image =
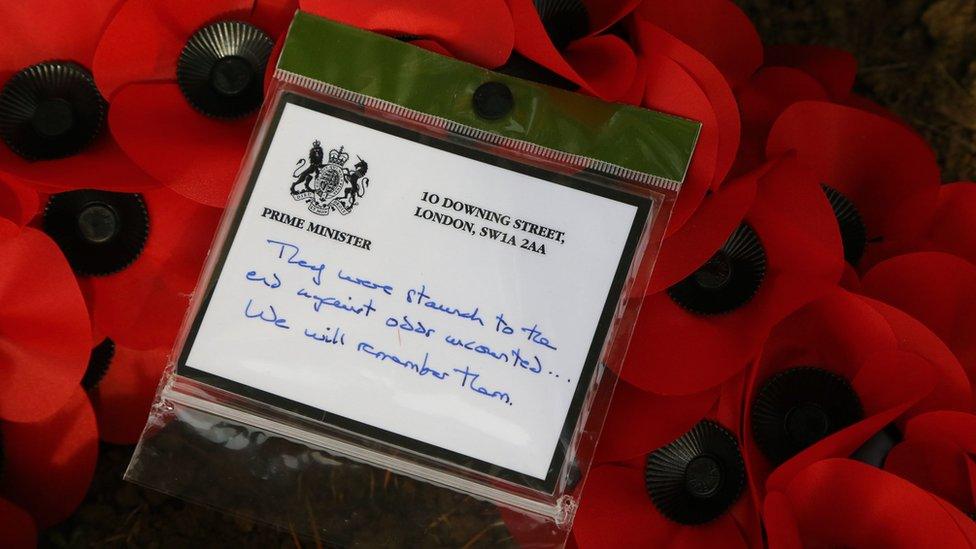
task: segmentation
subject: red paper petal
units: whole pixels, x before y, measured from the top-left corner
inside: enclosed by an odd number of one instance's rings
[[[771,45],[765,47],[765,65],[770,66],[781,66],[792,67],[803,71],[815,78],[819,81],[835,101],[841,101],[847,99],[853,85],[857,69],[857,62],[853,55],[847,51],[820,45]]]
[[[532,0],[507,0],[514,21],[515,49],[519,54],[581,87],[580,91],[610,101],[620,100],[627,95],[635,79],[637,62],[634,53],[626,42],[610,35],[584,37],[570,44],[564,54],[558,51],[547,34]]]
[[[645,489],[642,460],[637,460],[628,466],[606,465],[593,468],[588,478],[574,524],[574,537],[581,547],[587,548],[618,547],[654,547],[663,546],[684,548],[747,547],[733,519],[727,514],[708,524],[693,527],[685,526],[666,520],[653,505]]]
[[[89,146],[76,155],[60,159],[37,161],[28,161],[14,153],[4,145],[0,145],[0,172],[11,175],[41,191],[52,193],[76,189],[101,189],[120,192],[136,192],[160,186],[160,183],[139,168],[122,150],[106,128],[102,134]]]
[[[930,441],[934,440],[950,442],[966,453],[976,453],[976,416],[967,412],[948,411],[942,410],[918,415],[907,421],[904,428],[904,440]]]
[[[580,86],[583,92],[594,94],[593,90],[574,70],[556,48],[548,36],[532,0],[507,0],[514,24],[514,49],[523,56],[562,77]]]
[[[600,438],[595,460],[599,463],[625,460],[643,456],[678,438],[705,417],[718,399],[718,390],[714,389],[691,395],[678,397],[666,397],[648,393],[620,380],[615,389],[610,409]]]
[[[950,502],[964,512],[972,512],[974,508],[973,495],[969,480],[968,457],[954,444],[947,442],[923,442],[907,440],[892,448],[885,458],[884,469]]]
[[[834,459],[815,463],[796,476],[784,492],[794,512],[805,546],[887,547],[898,548],[933,547],[968,547],[976,537],[976,524],[943,501],[906,481],[863,463],[848,460]]]
[[[653,0],[643,2],[635,15],[657,25],[705,55],[713,63],[718,67],[733,88],[742,84],[761,66],[763,58],[763,47],[759,36],[749,18],[730,0],[700,0],[677,2]]]
[[[741,129],[737,103],[730,87],[720,71],[700,53],[658,27],[638,17],[633,17],[630,30],[639,52],[654,52],[669,57],[681,65],[696,81],[708,98],[716,117],[718,134],[718,147],[715,171],[711,187],[716,190],[724,180],[734,162],[738,149]]]
[[[0,180],[0,217],[8,219],[20,225],[24,225],[31,221],[40,210],[40,199],[38,193],[30,187],[11,179]]]
[[[803,549],[803,544],[797,524],[788,500],[785,495],[780,492],[769,492],[763,502],[763,521],[767,537],[767,541],[769,549]]]
[[[429,0],[422,2],[406,0],[360,0],[356,2],[337,0],[300,0],[301,9],[350,25],[394,36],[408,35],[431,39],[442,45],[458,57],[472,63],[491,68],[501,65],[508,59],[515,42],[515,32],[511,14],[503,0]]]
[[[697,145],[680,192],[676,201],[667,230],[667,235],[673,235],[689,219],[701,202],[714,177],[718,148],[718,123],[712,106],[704,92],[691,75],[674,60],[654,52],[643,52],[641,56],[648,76],[643,94],[642,106],[700,122],[702,126]]]
[[[32,64],[53,59],[72,60],[90,68],[98,39],[120,0],[92,0],[84,2],[65,2],[61,0],[32,0],[28,2],[5,2],[0,10],[0,32],[4,37],[4,44],[0,51],[0,70],[18,70]]]
[[[896,257],[877,264],[863,278],[864,293],[889,304],[907,313],[920,321],[930,329],[944,342],[960,361],[972,383],[976,383],[976,341],[973,336],[976,331],[976,266],[956,256],[938,252],[920,252]]]
[[[99,329],[114,339],[117,343],[137,349],[150,349],[163,346],[168,348],[172,345],[187,308],[189,297],[193,290],[214,234],[219,216],[219,210],[197,204],[178,195],[166,188],[144,194],[150,219],[150,234],[145,248],[139,258],[128,268],[116,274],[91,279],[94,320]]]
[[[589,19],[591,33],[599,33],[611,27],[633,11],[641,2],[641,0],[581,0],[586,7]]]
[[[897,348],[897,339],[885,318],[859,296],[838,289],[792,314],[775,327],[764,344],[754,375],[753,389],[778,372],[797,366],[812,365],[827,369],[849,380],[853,380],[861,366],[878,352]],[[746,396],[751,403],[753,393]]]
[[[0,425],[3,437],[5,461],[2,481],[3,491],[10,499],[30,512],[41,527],[50,526],[68,517],[83,499],[93,475],[98,452],[98,436],[95,416],[88,398],[78,385],[73,395],[64,407],[48,418],[34,423],[21,423],[7,422]]]
[[[205,205],[219,207],[224,205],[240,165],[255,119],[254,115],[238,120],[219,120],[206,117],[193,110],[185,100],[175,84],[132,84],[118,91],[109,114],[112,130],[127,153],[147,171],[177,193]]]
[[[740,173],[760,165],[765,157],[765,143],[772,124],[785,109],[794,103],[805,100],[826,100],[826,92],[821,84],[813,78],[800,70],[786,67],[764,67],[757,72],[743,85],[737,89],[736,94],[740,109],[742,122],[742,141],[734,173]]]
[[[596,95],[609,101],[616,101],[627,93],[636,76],[637,62],[635,53],[625,41],[614,35],[601,35],[579,39],[569,44],[563,53],[567,61],[575,71],[593,90]]]
[[[36,528],[33,518],[24,510],[5,499],[0,498],[0,540],[4,541],[5,546],[11,549],[31,549],[37,547],[37,536]]]
[[[819,180],[838,190],[855,204],[868,229],[869,256],[873,247],[869,242],[881,236],[886,243],[909,240],[917,236],[928,224],[935,207],[940,181],[939,169],[934,155],[922,139],[902,126],[863,111],[829,103],[809,101],[794,104],[783,113],[771,129],[766,153],[772,157],[794,150],[800,162],[815,172]],[[865,258],[861,265],[869,265],[873,259]]]
[[[972,410],[973,396],[970,383],[962,366],[956,357],[936,335],[913,317],[887,304],[865,297],[863,299],[886,319],[897,339],[900,349],[917,354],[929,361],[935,369],[936,386],[929,396],[913,408],[912,413],[916,414],[933,410]]]
[[[926,242],[922,245],[923,249],[948,252],[963,258],[976,265],[976,183],[961,182],[945,185],[940,188],[937,209],[925,234]]]
[[[298,0],[253,0],[254,5],[249,18],[252,23],[270,33],[273,38],[287,30],[291,22],[298,7]]]
[[[218,19],[246,19],[255,0],[210,0],[203,2],[192,0],[169,0],[162,2],[151,0],[127,0],[109,25],[100,41],[94,58],[93,71],[97,83],[104,97],[112,99],[117,90],[128,83],[175,80],[177,60],[185,43],[193,33],[201,27]]]
[[[894,122],[904,126],[914,131],[911,125],[889,110],[876,102],[866,97],[851,93],[841,104],[851,107],[886,118]]]
[[[663,241],[648,290],[648,295],[660,292],[687,276],[703,264],[720,248],[743,219],[755,197],[757,173],[737,179],[718,191],[706,197],[691,218],[677,231]]]
[[[149,351],[138,351],[116,344],[116,350],[111,364],[105,376],[93,391],[92,398],[93,405],[97,413],[99,435],[103,441],[116,444],[132,444],[136,442],[145,425],[170,348],[162,348]]]
[[[73,273],[57,245],[44,233],[29,227],[21,229],[8,220],[0,219],[0,302],[0,366],[0,418],[16,421],[33,421],[54,413],[71,397],[87,366],[91,337],[91,331],[86,306]]]
[[[851,292],[860,293],[862,288],[860,278],[856,270],[850,265],[845,263],[844,270],[840,283],[840,287]]]

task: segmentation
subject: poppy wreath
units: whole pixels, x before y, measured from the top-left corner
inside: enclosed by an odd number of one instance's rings
[[[11,547],[36,545],[38,531],[69,516],[84,497],[94,470],[99,441],[129,445],[137,440],[238,168],[290,18],[297,8],[511,75],[607,100],[663,111],[702,122],[701,134],[646,291],[628,298],[643,302],[629,345],[609,365],[617,387],[595,455],[576,483],[581,497],[571,541],[581,547],[657,546],[698,547],[890,546],[970,547],[976,543],[976,421],[973,417],[976,347],[976,185],[968,181],[943,184],[935,155],[911,127],[877,104],[852,92],[858,64],[850,53],[818,45],[764,45],[746,15],[729,0],[359,0],[92,0],[86,3],[33,0],[0,6],[2,35],[19,37],[0,51],[0,500],[0,540]],[[501,510],[510,527],[519,520]]]

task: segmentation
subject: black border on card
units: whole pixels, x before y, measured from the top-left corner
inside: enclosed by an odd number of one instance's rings
[[[405,449],[529,488],[552,494],[567,457],[568,448],[580,417],[587,390],[590,386],[632,261],[653,205],[653,198],[639,196],[580,178],[554,172],[454,142],[447,139],[426,134],[292,92],[284,92],[280,98],[259,150],[258,155],[209,279],[201,303],[194,316],[177,362],[177,373],[182,376],[328,424],[353,434]],[[231,248],[285,108],[289,103],[478,161],[610,199],[636,206],[638,210],[626,242],[569,408],[546,478],[542,480],[528,475],[344,417],[194,368],[186,363]]]

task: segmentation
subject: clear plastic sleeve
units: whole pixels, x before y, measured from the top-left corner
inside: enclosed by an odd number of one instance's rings
[[[385,38],[299,13],[292,26],[235,187],[126,478],[170,494],[274,524],[303,536],[341,546],[559,546],[565,544],[615,383],[607,365],[623,358],[670,212],[700,128],[693,122],[588,98],[483,70]]]

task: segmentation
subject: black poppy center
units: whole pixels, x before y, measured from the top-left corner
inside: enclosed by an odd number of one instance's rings
[[[696,283],[703,288],[713,290],[719,289],[727,285],[733,276],[733,261],[725,251],[720,250],[692,275]]]
[[[722,474],[721,467],[718,461],[711,456],[705,455],[697,457],[690,461],[685,470],[685,489],[693,496],[701,498],[707,498],[713,496],[720,489],[722,482]]]
[[[218,60],[213,67],[210,78],[211,84],[219,93],[229,96],[234,96],[244,92],[249,87],[255,76],[253,67],[244,59],[238,56],[228,56]]]
[[[590,28],[589,14],[584,3],[580,0],[534,0],[534,4],[546,31],[556,48],[561,50],[566,47],[569,43],[586,35]]]
[[[50,98],[42,101],[37,105],[34,115],[31,120],[31,124],[34,130],[40,135],[48,137],[56,137],[64,135],[73,127],[75,122],[72,108],[69,102],[61,98]]]
[[[829,418],[824,410],[815,403],[803,403],[790,410],[785,416],[784,427],[786,431],[796,444],[805,447],[825,437],[829,432]]]
[[[667,519],[684,524],[700,524],[711,521],[726,512],[740,496],[745,484],[745,467],[736,437],[725,428],[712,421],[704,420],[673,442],[647,455],[645,466],[645,487],[652,502]]]
[[[867,230],[859,211],[851,200],[841,192],[823,183],[822,189],[829,201],[838,224],[843,246],[845,260],[855,267],[863,256],[866,248],[867,240]]]
[[[44,213],[43,228],[56,242],[75,271],[83,275],[107,275],[118,271],[128,266],[140,255],[148,236],[149,218],[142,196],[137,194],[86,189],[55,194],[50,197]]]
[[[84,206],[78,214],[78,225],[80,233],[84,238],[93,243],[100,243],[109,241],[117,234],[119,227],[119,217],[109,204],[94,202]]]
[[[863,410],[858,395],[846,379],[825,369],[814,367],[802,366],[788,369],[773,376],[760,387],[751,405],[750,418],[753,436],[760,451],[775,465],[782,463],[808,447],[834,433],[860,420],[863,416]]]
[[[38,160],[64,158],[80,152],[99,135],[104,125],[107,104],[100,94],[90,73],[77,63],[63,61],[52,61],[29,66],[13,75],[0,92],[0,134],[12,151],[29,160]]]
[[[208,116],[220,118],[235,118],[249,114],[259,107],[263,99],[262,79],[273,45],[271,38],[259,28],[241,21],[220,21],[201,28],[192,35],[183,48],[177,64],[177,82],[184,96],[193,108]]]
[[[767,260],[765,249],[755,231],[748,224],[741,224],[715,254],[694,272],[668,289],[668,294],[678,305],[692,313],[700,315],[708,315],[728,313],[743,306],[751,300],[758,291],[765,277]]]

